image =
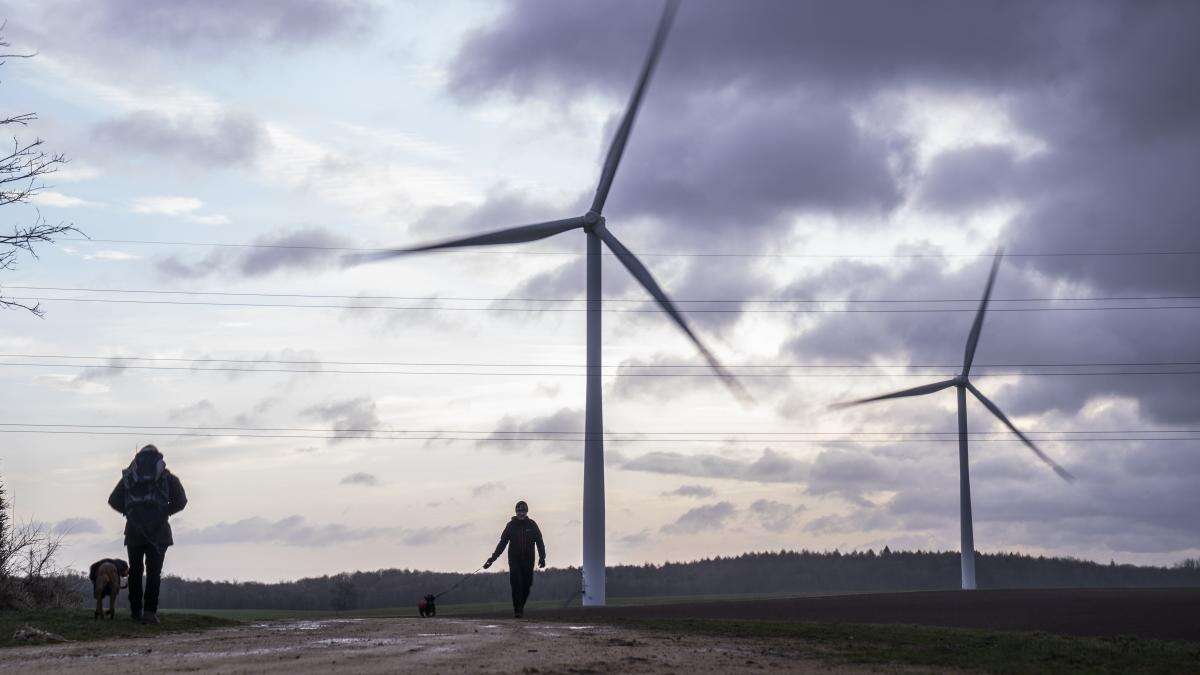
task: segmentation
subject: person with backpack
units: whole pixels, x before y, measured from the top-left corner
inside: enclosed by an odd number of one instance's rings
[[[181,481],[166,468],[163,456],[154,445],[146,445],[137,452],[129,467],[123,470],[121,478],[108,499],[109,505],[127,518],[124,533],[129,560],[128,596],[133,620],[148,624],[159,624],[157,614],[161,576],[166,549],[174,543],[168,518],[186,508],[187,500]],[[146,578],[145,588],[143,596],[143,572]]]
[[[486,570],[491,566],[507,546],[511,590],[515,618],[522,618],[524,607],[529,596],[533,580],[535,546],[538,554],[538,568],[544,568],[546,563],[546,552],[541,532],[536,522],[528,517],[528,507],[525,501],[519,501],[515,506],[515,514],[506,525],[499,542],[492,555],[483,566]]]

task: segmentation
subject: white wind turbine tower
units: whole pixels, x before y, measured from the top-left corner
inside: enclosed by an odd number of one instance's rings
[[[586,349],[587,353],[584,452],[583,528],[583,604],[588,605],[605,605],[605,509],[601,370],[601,245],[602,241],[698,349],[709,365],[739,397],[746,399],[747,395],[736,380],[703,344],[647,269],[606,227],[605,219],[601,214],[647,85],[660,54],[678,5],[678,0],[667,0],[648,55],[622,119],[609,148],[591,207],[583,216],[519,226],[436,243],[351,257],[354,262],[378,261],[420,252],[466,247],[523,243],[542,239],[576,229],[583,229],[587,238],[586,273]]]
[[[1031,450],[1065,480],[1074,480],[1073,476],[1043,452],[1005,416],[998,406],[980,392],[968,379],[993,285],[1003,256],[1003,250],[998,250],[994,258],[981,303],[967,339],[963,368],[960,375],[955,378],[882,395],[834,405],[839,408],[882,400],[930,394],[951,387],[957,388],[957,400],[959,447],[961,557],[961,589],[968,590],[976,588],[975,561],[969,473],[966,404],[966,392],[969,391]]]

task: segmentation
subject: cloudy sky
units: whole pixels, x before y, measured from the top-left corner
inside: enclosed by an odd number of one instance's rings
[[[189,577],[275,579],[390,566],[472,570],[489,553],[514,501],[525,498],[547,537],[551,565],[579,564],[583,398],[583,235],[574,232],[524,247],[433,255],[345,268],[345,253],[582,214],[660,9],[655,2],[374,3],[363,0],[144,3],[0,2],[13,49],[38,53],[0,70],[3,113],[38,112],[22,137],[41,136],[71,159],[30,207],[6,207],[5,227],[43,217],[75,223],[91,240],[64,240],[0,279],[7,297],[39,298],[48,316],[0,315],[1,469],[20,519],[46,522],[67,537],[63,562],[78,567],[119,551],[121,521],[104,500],[138,444],[156,442],[192,499],[178,519],[169,570]],[[977,384],[1079,479],[1064,483],[971,402],[976,547],[1161,564],[1200,554],[1200,409],[1198,172],[1200,164],[1200,6],[1195,3],[954,2],[717,3],[689,0],[680,11],[606,207],[609,228],[642,258],[755,398],[744,406],[701,367],[697,353],[610,257],[605,262],[604,340],[609,562],[665,561],[779,548],[958,548],[954,392],[835,412],[828,404],[953,374],[995,247],[1008,249],[976,360]]]

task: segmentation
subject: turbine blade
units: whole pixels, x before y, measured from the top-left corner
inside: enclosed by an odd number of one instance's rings
[[[733,374],[724,367],[700,340],[666,294],[654,279],[648,269],[610,232],[599,224],[595,229],[596,233],[604,242],[631,274],[645,289],[698,349],[708,364],[719,376],[736,397],[744,403],[749,403],[754,400]]]
[[[1036,456],[1048,465],[1063,479],[1069,481],[1074,481],[1075,477],[1047,455],[1040,449],[1011,422],[997,406],[969,382],[966,386],[978,400],[1006,426],[1021,439]]]
[[[985,287],[985,291],[968,337],[965,353],[962,375],[965,379],[969,374],[976,350],[986,310],[1001,261],[1003,257],[1003,249],[999,248],[996,252],[991,270]]]
[[[611,142],[590,210],[600,214],[604,206],[627,142],[646,88],[658,60],[679,4],[678,0],[667,0],[644,65],[619,126]]]
[[[521,243],[543,239],[563,232],[582,227],[584,223],[582,216],[566,219],[519,226],[471,236],[407,248],[389,250],[371,253],[347,255],[344,259],[347,265],[353,265],[383,260],[420,252],[467,247]]]
[[[951,379],[881,395],[850,401],[832,404],[831,408],[839,409],[882,400],[925,395],[939,391],[959,383],[957,379]]]

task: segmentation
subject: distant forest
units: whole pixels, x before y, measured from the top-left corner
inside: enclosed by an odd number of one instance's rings
[[[886,548],[879,552],[764,552],[678,563],[615,566],[608,569],[608,596],[617,597],[678,596],[740,594],[812,594],[871,591],[954,590],[961,583],[958,552],[893,552]],[[301,609],[338,610],[413,606],[426,593],[439,593],[461,580],[461,584],[438,600],[444,604],[508,601],[509,589],[506,571],[479,574],[464,580],[462,575],[440,572],[390,569],[302,579],[279,583],[208,581],[167,577],[163,580],[161,606],[169,608],[214,609]],[[1200,586],[1200,560],[1188,560],[1169,568],[1095,563],[1083,560],[1011,554],[977,554],[977,583],[980,588],[1090,587],[1167,587]],[[531,599],[579,604],[581,577],[579,568],[549,569],[536,575]]]

